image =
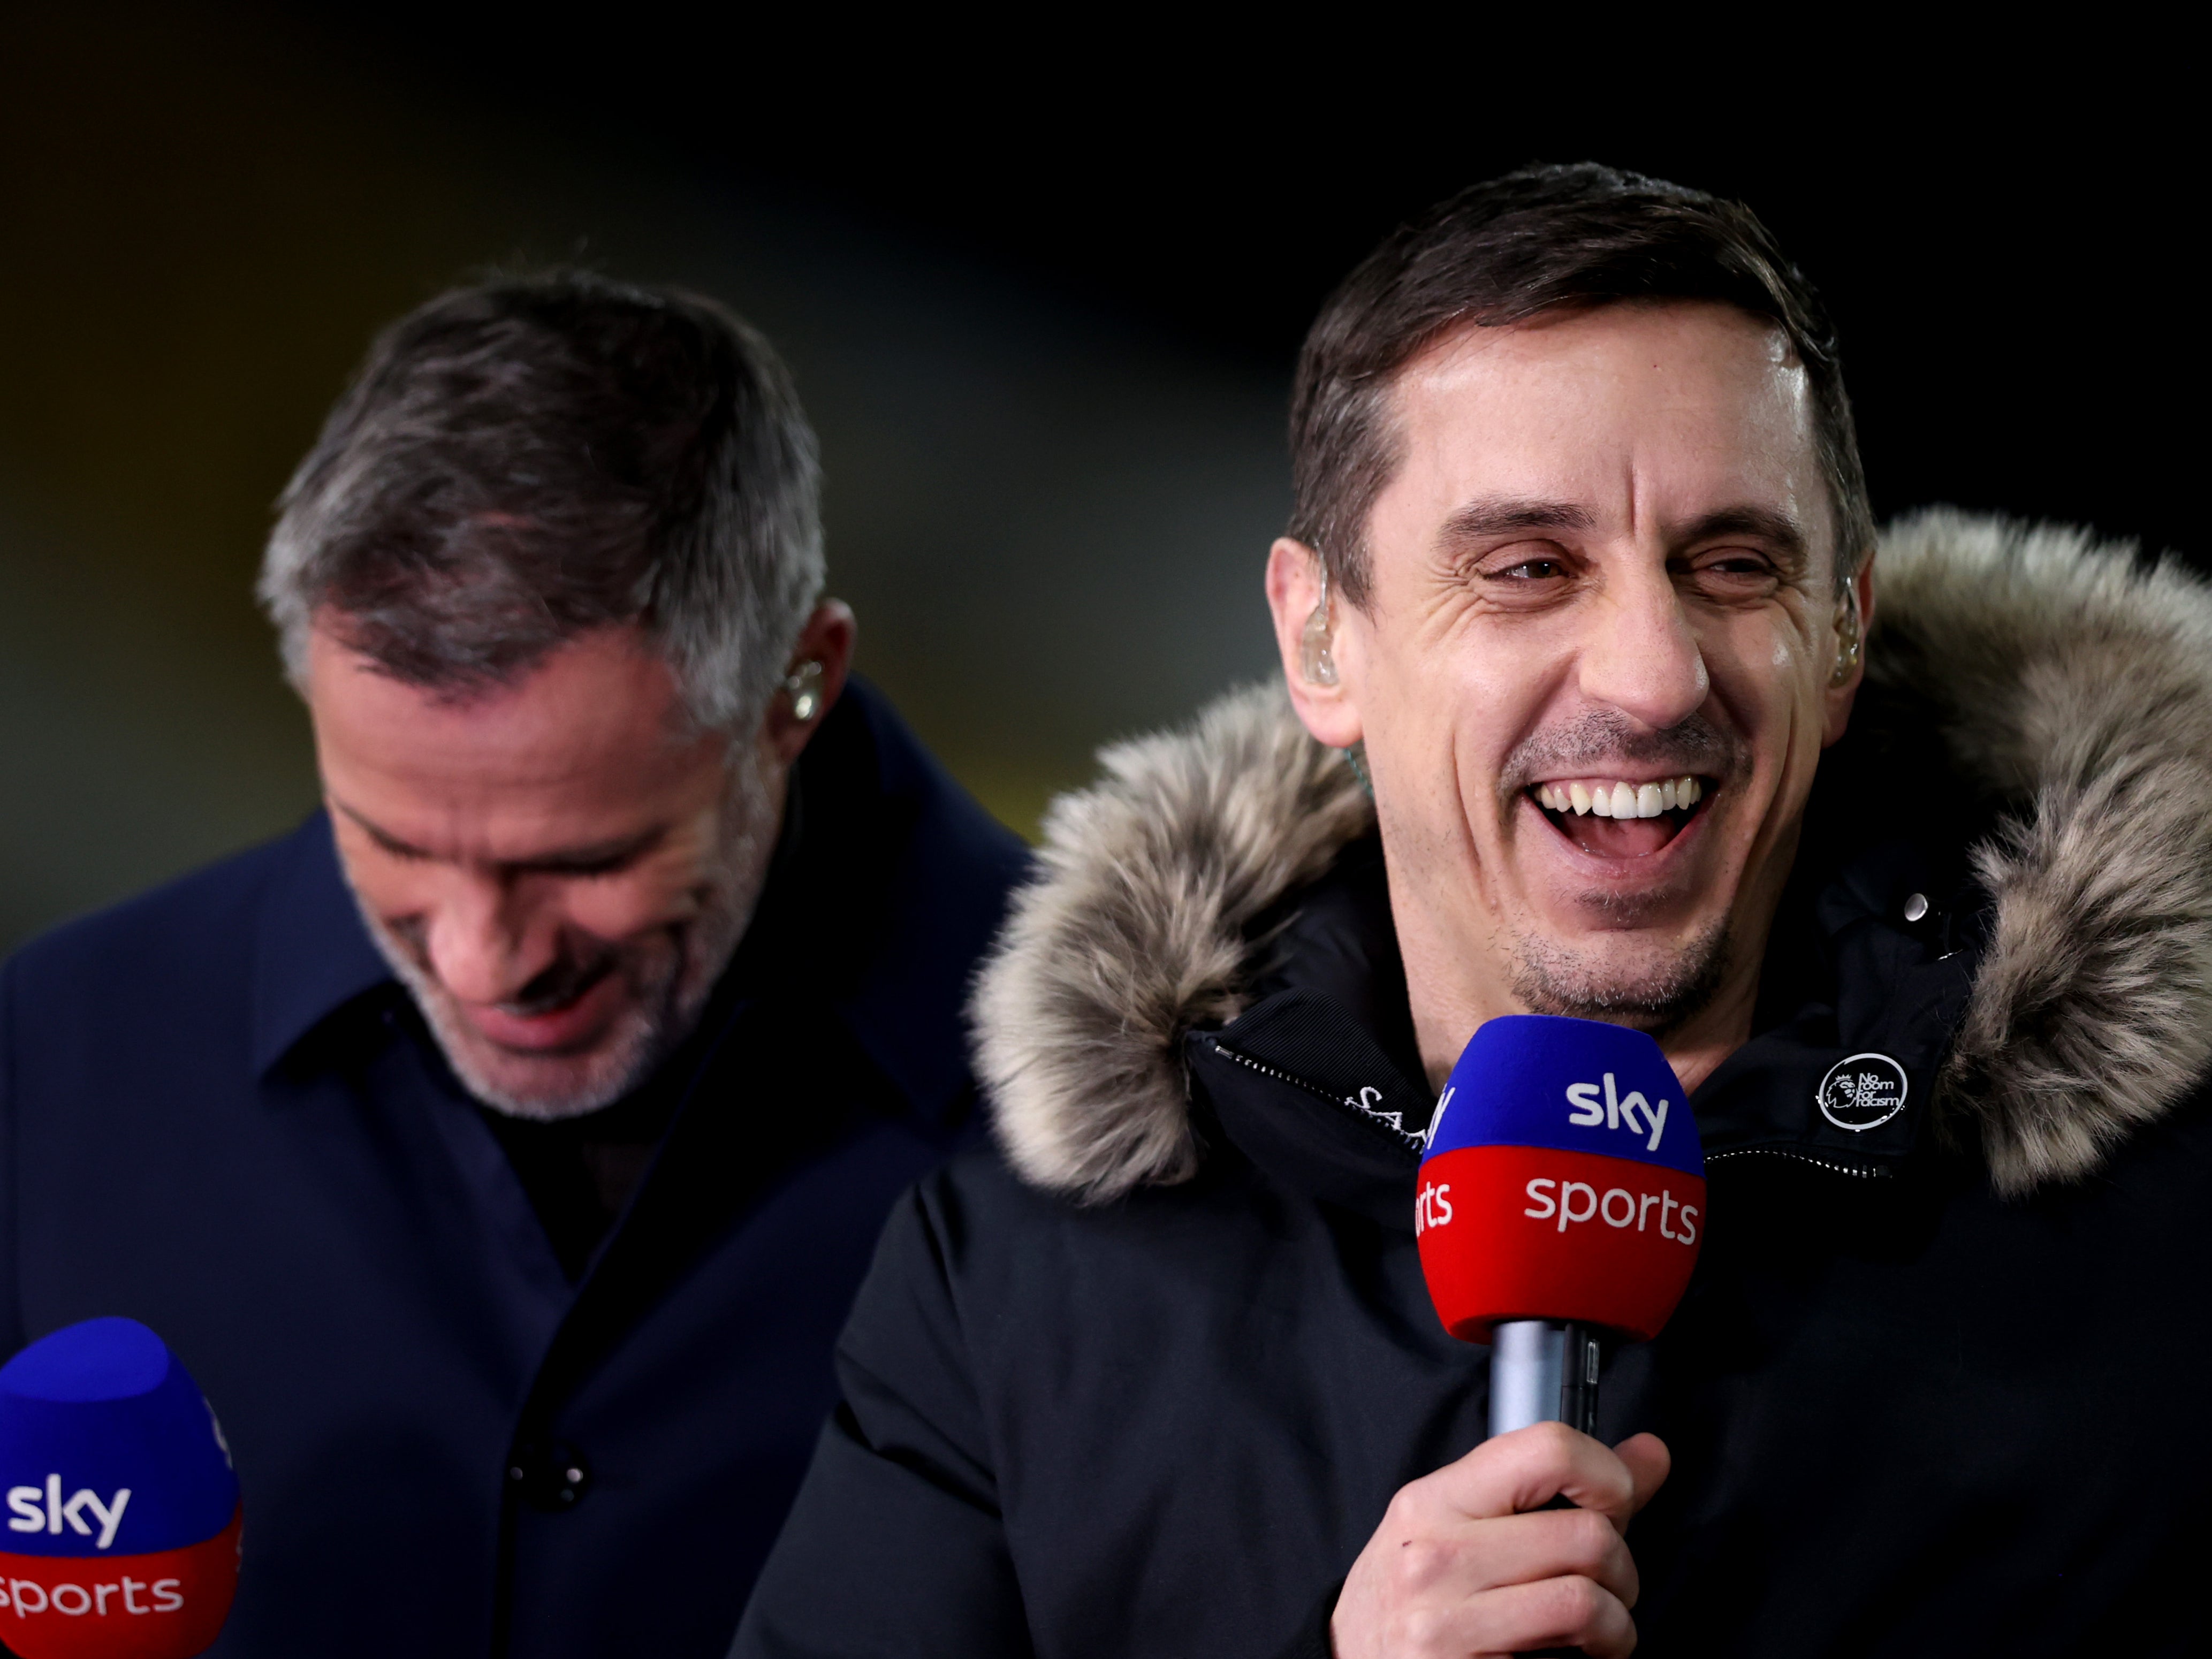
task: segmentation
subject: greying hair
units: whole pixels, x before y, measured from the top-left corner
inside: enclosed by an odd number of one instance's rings
[[[639,625],[677,676],[689,714],[701,727],[738,731],[759,717],[786,672],[786,660],[824,585],[817,445],[786,370],[763,337],[711,301],[687,293],[619,284],[586,273],[559,271],[452,290],[383,331],[282,495],[257,591],[279,631],[287,673],[304,690],[310,632],[319,623],[396,678],[463,699],[514,680],[562,643],[597,627]]]
[[[1398,229],[1358,265],[1324,304],[1304,343],[1296,370],[1290,428],[1294,496],[1289,535],[1320,552],[1347,601],[1364,607],[1369,592],[1367,519],[1401,460],[1401,441],[1389,402],[1400,372],[1428,348],[1462,325],[1509,326],[1547,313],[1638,301],[1716,301],[1778,325],[1806,373],[1818,458],[1833,513],[1837,579],[1854,574],[1875,547],[1874,521],[1832,326],[1816,293],[1748,207],[1664,181],[1589,163],[1530,167],[1468,189]]]

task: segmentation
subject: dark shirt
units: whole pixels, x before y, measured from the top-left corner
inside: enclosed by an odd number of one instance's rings
[[[675,1088],[647,1085],[603,1109],[574,1118],[541,1122],[483,1108],[483,1120],[507,1157],[566,1277],[573,1283],[583,1278],[595,1254],[635,1195],[674,1115],[682,1094]],[[678,1054],[671,1063],[679,1066],[686,1057]]]
[[[571,1175],[626,1154],[644,1170],[617,1222],[594,1244],[542,1218],[550,1185],[528,1177],[452,1075],[369,941],[340,876],[326,821],[32,944],[0,974],[0,1352],[74,1321],[116,1313],[142,1319],[169,1341],[210,1397],[237,1457],[246,1517],[240,1596],[216,1656],[720,1654],[834,1396],[830,1349],[893,1197],[969,1134],[972,1097],[959,1018],[968,977],[1027,855],[932,763],[878,696],[854,685],[800,760],[806,833],[770,884],[698,1036],[569,1160]]]
[[[793,948],[794,941],[782,936],[805,923],[783,904],[763,902],[744,943],[744,955],[727,967],[702,1010],[696,1026],[648,1079],[603,1109],[549,1121],[480,1107],[483,1120],[502,1147],[568,1279],[579,1280],[637,1191],[681,1103],[687,1087],[758,971],[750,966]],[[764,893],[791,888],[805,820],[804,778],[795,770],[790,779],[782,823],[763,885]],[[431,1042],[419,1018],[412,1022],[416,1042]]]

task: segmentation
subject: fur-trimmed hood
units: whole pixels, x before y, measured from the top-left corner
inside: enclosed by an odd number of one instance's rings
[[[1868,656],[1870,688],[1914,708],[1940,736],[1959,787],[2009,809],[1971,854],[1994,919],[1965,1015],[1936,1084],[1936,1129],[1954,1146],[1978,1146],[1999,1190],[2013,1196],[2090,1174],[2112,1147],[2187,1096],[2212,1060],[2212,590],[2174,565],[2141,568],[2129,547],[2096,544],[2086,533],[1932,510],[1893,526],[1878,555],[1879,606]],[[1317,876],[1373,823],[1372,806],[1342,757],[1307,736],[1278,685],[1226,696],[1186,728],[1109,748],[1102,782],[1057,801],[1048,817],[1040,878],[1021,895],[973,1000],[981,1066],[1002,1146],[1031,1183],[1091,1202],[1189,1177],[1198,1164],[1182,1039],[1242,1013],[1257,965],[1249,924]]]

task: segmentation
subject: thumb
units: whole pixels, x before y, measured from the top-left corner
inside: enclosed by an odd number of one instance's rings
[[[1632,1479],[1632,1492],[1626,1504],[1608,1516],[1617,1528],[1625,1532],[1628,1521],[1649,1502],[1668,1476],[1671,1468],[1671,1455],[1662,1441],[1647,1431],[1632,1437],[1613,1448],[1616,1455],[1626,1467]]]

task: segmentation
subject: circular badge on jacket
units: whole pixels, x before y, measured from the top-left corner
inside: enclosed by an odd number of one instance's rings
[[[1828,1070],[1815,1095],[1822,1115],[1833,1125],[1846,1131],[1864,1132],[1887,1123],[1903,1110],[1908,1090],[1906,1073],[1896,1060],[1881,1053],[1867,1052],[1848,1056]]]

